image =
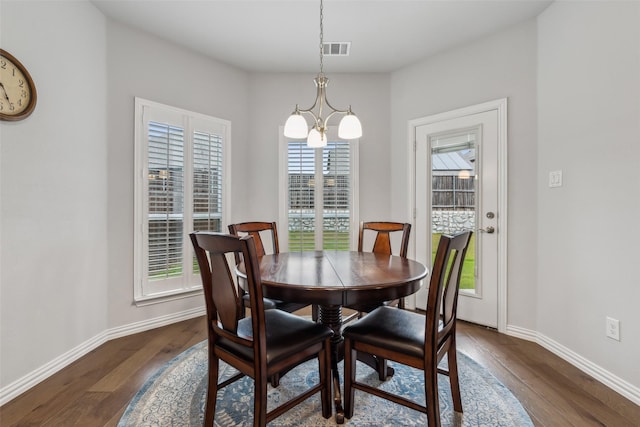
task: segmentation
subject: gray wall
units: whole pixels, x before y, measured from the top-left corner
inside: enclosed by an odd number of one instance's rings
[[[250,155],[244,159],[243,173],[248,174],[252,191],[244,192],[252,198],[245,211],[235,210],[232,221],[240,221],[258,217],[268,220],[278,218],[278,127],[282,126],[297,104],[306,109],[314,102],[316,91],[313,80],[314,75],[304,74],[261,74],[251,75]],[[390,192],[391,178],[387,155],[389,135],[389,76],[385,74],[329,74],[328,99],[337,108],[346,108],[350,103],[363,124],[363,136],[360,140],[359,155],[360,217],[364,220],[376,218],[386,218],[391,214],[386,195]],[[337,120],[330,123],[337,125]],[[408,219],[401,216],[400,220]]]
[[[363,121],[364,133],[360,150],[361,219],[384,217],[409,219],[407,186],[407,122],[412,119],[503,97],[509,98],[509,205],[508,326],[529,330],[566,348],[639,387],[640,375],[635,361],[640,355],[636,339],[640,322],[637,305],[640,295],[636,271],[638,228],[616,229],[616,224],[640,217],[637,176],[640,141],[639,3],[556,2],[538,18],[448,51],[391,74],[331,75],[330,98],[335,105],[351,104]],[[315,94],[311,75],[249,74],[106,20],[90,3],[73,1],[17,2],[0,0],[2,46],[27,64],[38,87],[39,101],[33,116],[19,123],[0,122],[1,251],[0,256],[0,387],[32,374],[40,367],[100,336],[105,331],[201,307],[197,297],[137,308],[133,304],[133,96],[139,96],[231,120],[233,145],[232,219],[239,220],[260,216],[277,217],[277,130],[296,103],[310,102]],[[622,320],[620,344],[604,338],[604,318],[607,314]],[[546,188],[548,171],[563,169],[566,184],[558,189]],[[36,38],[24,38],[20,28],[38,27]],[[82,108],[73,111],[74,99],[82,99]]]
[[[1,203],[0,232],[1,242],[0,265],[0,383],[3,387],[104,331],[108,326],[108,274],[107,193],[108,185],[107,152],[107,61],[105,49],[105,19],[91,4],[79,2],[10,2],[2,1],[0,23],[2,48],[16,56],[29,71],[35,83],[38,96],[36,108],[30,117],[20,122],[0,122],[0,199]],[[38,37],[24,37],[25,31],[37,30]]]
[[[408,120],[423,117],[501,98],[508,98],[508,272],[508,324],[534,329],[536,325],[536,187],[537,183],[536,174],[536,21],[532,20],[496,34],[434,56],[414,65],[393,73],[391,77],[391,121],[392,137],[389,149],[392,173],[392,187],[398,190],[391,192],[393,213],[407,211],[412,194],[407,194],[407,164],[413,156],[407,149]]]
[[[556,2],[539,17],[538,55],[539,135],[537,147],[538,215],[540,226],[537,231],[538,251],[537,255],[538,279],[535,298],[538,302],[536,330],[635,385],[640,387],[640,370],[637,362],[640,358],[640,277],[638,273],[640,200],[640,10],[639,2]],[[621,342],[605,338],[605,316],[621,320]],[[563,170],[563,187],[548,188],[548,172]]]
[[[133,253],[134,171],[133,167],[134,97],[139,97],[231,121],[232,155],[232,194],[242,194],[246,178],[242,170],[241,158],[246,150],[248,131],[246,126],[248,111],[248,74],[244,71],[213,61],[197,54],[113,22],[109,21],[107,27],[108,120],[109,228],[109,272],[108,284],[109,327],[114,327],[168,314],[201,307],[203,302],[200,295],[164,303],[138,307],[132,304],[133,278]]]

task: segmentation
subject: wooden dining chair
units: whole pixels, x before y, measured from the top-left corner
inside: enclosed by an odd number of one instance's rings
[[[392,255],[393,253],[391,239],[391,233],[400,233],[399,257],[407,257],[408,246],[411,228],[411,224],[407,223],[393,222],[361,222],[360,226],[358,244],[358,252],[364,251],[364,242],[366,238],[366,234],[370,231],[375,239],[370,252]]]
[[[411,228],[411,223],[389,222],[361,222],[360,225],[358,243],[358,251],[363,253],[365,240],[369,233],[374,239],[370,252],[388,255],[395,255],[392,246],[392,235],[398,234],[400,239],[399,249],[396,253],[401,257],[406,258],[407,254]],[[385,302],[384,304],[389,305],[397,305],[401,308],[404,308],[404,299]],[[360,307],[360,312],[367,312],[377,307],[379,305],[367,306]]]
[[[456,353],[456,334],[457,304],[461,273],[472,232],[468,231],[453,236],[441,235],[435,258],[428,291],[426,313],[424,314],[387,306],[380,307],[345,328],[343,332],[345,357],[344,361],[345,371],[344,389],[345,401],[345,416],[350,419],[354,413],[354,395],[356,389],[363,391],[427,414],[429,427],[440,426],[440,418],[438,392],[438,374],[449,375],[454,411],[462,412]],[[382,357],[424,371],[424,387],[426,406],[405,398],[363,383],[356,380],[356,351]],[[448,369],[438,368],[439,362],[447,355]]]
[[[392,235],[399,237],[399,244],[395,253],[402,257],[406,258],[408,249],[411,228],[411,224],[407,223],[382,221],[360,222],[358,241],[358,252],[365,252],[365,244],[370,252],[386,255],[393,255]],[[396,306],[400,308],[404,308],[404,298],[387,301],[382,301],[371,303],[350,305],[345,307],[356,311],[344,319],[344,323],[348,323],[357,318],[362,318],[364,314],[370,312],[383,305]],[[380,357],[371,360],[369,363],[376,366],[376,370],[380,380],[385,380],[392,371],[388,370],[386,360]]]
[[[263,426],[317,392],[321,394],[322,417],[329,418],[332,412],[331,404],[330,339],[333,334],[331,329],[323,325],[280,310],[265,310],[259,264],[254,238],[250,236],[241,237],[211,232],[195,232],[190,235],[200,269],[205,298],[208,336],[209,371],[205,413],[205,426],[210,427],[214,425],[217,391],[246,375],[254,380],[254,426]],[[267,379],[283,370],[289,370],[304,362],[315,358],[319,361],[319,382],[293,398],[267,412]],[[250,302],[250,317],[242,317],[245,307],[234,283],[234,273],[236,269],[228,265],[226,254],[242,254]],[[238,370],[238,374],[218,385],[219,363],[220,359]]]
[[[402,257],[407,257],[408,246],[411,228],[411,224],[407,223],[393,222],[361,222],[359,227],[358,252],[365,252],[365,239],[370,252],[393,256],[392,241],[391,234],[399,235],[400,242],[399,249],[396,253]],[[388,301],[382,301],[374,303],[351,305],[346,307],[357,312],[346,318],[343,322],[347,323],[356,318],[361,318],[363,314],[371,311],[381,305],[396,305],[404,309],[404,299]]]
[[[256,248],[256,253],[259,258],[266,254],[265,247],[263,242],[262,235],[265,234],[269,237],[272,243],[271,253],[279,254],[279,244],[278,240],[277,227],[275,222],[256,222],[247,222],[231,224],[228,227],[230,234],[238,236],[249,235],[253,237]],[[267,309],[274,308],[289,312],[291,313],[308,306],[310,304],[283,301],[265,298],[265,306]],[[245,305],[248,305],[249,300],[244,289],[238,285],[239,292],[244,298]],[[241,254],[236,254],[236,265],[242,261]],[[318,317],[314,315],[314,321]]]

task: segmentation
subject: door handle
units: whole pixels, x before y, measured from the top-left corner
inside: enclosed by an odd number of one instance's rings
[[[495,228],[493,226],[489,226],[485,228],[479,228],[478,230],[479,232],[483,232],[488,234],[492,234],[495,232]]]

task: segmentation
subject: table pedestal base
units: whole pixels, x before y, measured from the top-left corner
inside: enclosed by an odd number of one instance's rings
[[[332,330],[334,334],[331,340],[331,366],[334,404],[336,416],[336,421],[339,425],[344,423],[344,409],[342,403],[340,380],[340,374],[338,368],[338,364],[344,357],[344,339],[342,335],[342,306],[319,306],[319,321]],[[357,354],[358,360],[368,365],[377,372],[380,380],[385,380],[394,375],[394,370],[381,360],[372,355],[366,354]]]
[[[334,403],[336,415],[336,421],[339,425],[344,423],[344,409],[342,405],[340,382],[340,376],[337,365],[339,361],[343,359],[343,338],[341,333],[342,325],[342,306],[320,306],[319,311],[319,321],[326,326],[333,330],[334,334],[331,340],[331,365]]]

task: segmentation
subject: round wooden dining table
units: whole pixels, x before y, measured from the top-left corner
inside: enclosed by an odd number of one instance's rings
[[[264,296],[269,298],[292,302],[315,304],[319,306],[319,321],[331,328],[335,332],[332,341],[332,356],[333,392],[336,415],[336,421],[341,424],[344,420],[337,363],[342,359],[342,307],[358,304],[373,304],[405,297],[419,291],[427,274],[427,268],[419,262],[402,257],[355,251],[317,251],[313,252],[296,252],[265,255],[260,258],[260,271]]]

